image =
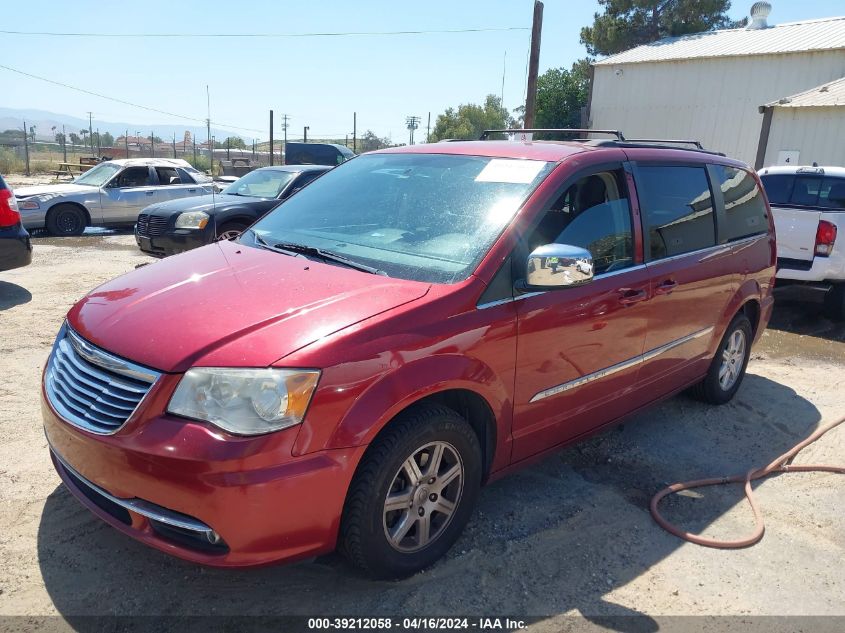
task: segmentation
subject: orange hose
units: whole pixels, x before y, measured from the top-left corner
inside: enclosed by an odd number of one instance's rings
[[[790,464],[800,451],[820,438],[829,431],[845,422],[845,417],[821,427],[804,440],[765,467],[751,470],[747,474],[718,478],[702,479],[673,484],[658,492],[651,500],[650,511],[655,521],[665,530],[682,539],[702,546],[725,549],[734,549],[747,547],[755,544],[763,538],[765,528],[760,510],[754,498],[751,482],[773,474],[789,472],[828,472],[845,474],[845,468],[825,465],[798,465],[794,466]],[[752,509],[756,523],[754,532],[746,538],[735,540],[724,540],[709,538],[694,534],[677,527],[665,519],[658,510],[658,504],[664,497],[687,489],[744,482],[745,495]]]

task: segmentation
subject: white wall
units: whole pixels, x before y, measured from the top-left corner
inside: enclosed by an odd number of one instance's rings
[[[778,107],[774,109],[764,166],[778,165],[778,156],[781,151],[800,151],[799,164],[809,165],[816,161],[819,165],[838,166],[845,166],[845,106],[837,107],[804,107],[800,108]]]
[[[591,127],[619,129],[628,137],[689,138],[701,140],[705,147],[754,164],[762,122],[759,106],[845,76],[845,51],[826,51],[821,52],[625,64],[595,67],[594,82],[590,115]]]

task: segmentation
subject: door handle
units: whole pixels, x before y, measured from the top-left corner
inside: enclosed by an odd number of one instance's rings
[[[191,188],[193,189],[188,189],[188,192],[193,193],[195,193],[197,191],[196,188]]]
[[[619,290],[620,295],[619,302],[623,305],[631,305],[646,300],[648,296],[646,291],[642,289],[637,290],[628,288],[623,288]]]
[[[155,192],[153,191],[147,191],[144,193],[148,196],[150,196],[154,195]]]
[[[660,295],[669,295],[676,289],[678,285],[676,281],[672,279],[666,279],[659,284],[655,289],[655,294]]]

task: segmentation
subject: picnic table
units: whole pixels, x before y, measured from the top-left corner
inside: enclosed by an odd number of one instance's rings
[[[82,163],[83,162],[78,163],[60,162],[57,170],[51,170],[51,173],[57,177],[64,176],[68,176],[73,177],[86,171],[95,165]]]

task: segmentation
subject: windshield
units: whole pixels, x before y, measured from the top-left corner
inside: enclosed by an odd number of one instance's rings
[[[109,162],[104,162],[87,171],[79,177],[74,180],[74,184],[79,184],[99,187],[103,185],[115,174],[121,169],[120,165]]]
[[[551,170],[553,164],[541,161],[500,159],[474,156],[430,154],[373,154],[356,158],[330,171],[281,205],[253,226],[253,230],[266,244],[293,243],[327,250],[380,270],[392,277],[439,283],[453,283],[464,279],[472,272],[529,194]]]
[[[248,173],[224,189],[222,193],[251,197],[276,198],[293,178],[295,173],[270,169],[265,170],[261,169]]]

